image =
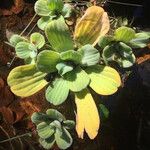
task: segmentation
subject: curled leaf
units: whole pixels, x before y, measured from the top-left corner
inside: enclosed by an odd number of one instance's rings
[[[42,48],[44,46],[45,42],[44,36],[41,34],[37,32],[36,32],[32,34],[31,34],[30,38],[30,42],[36,46],[38,50],[39,49]]]

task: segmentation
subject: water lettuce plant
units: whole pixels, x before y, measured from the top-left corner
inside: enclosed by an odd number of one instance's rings
[[[40,144],[46,149],[48,149],[52,148],[55,143],[56,142],[59,148],[62,149],[66,149],[71,146],[72,142],[73,141],[71,136],[68,130],[73,129],[75,125],[75,122],[71,120],[66,120],[66,119],[61,113],[56,110],[52,109],[48,109],[46,112],[46,114],[44,113],[37,112],[33,113],[32,117],[31,118],[32,122],[36,124],[36,129],[38,134],[40,138],[39,139]]]
[[[100,119],[96,104],[91,93],[91,89],[96,93],[102,95],[110,95],[115,93],[121,85],[121,79],[119,73],[114,68],[110,67],[108,62],[115,61],[119,63],[121,67],[130,67],[135,61],[135,57],[130,46],[135,45],[140,45],[138,39],[137,41],[138,36],[132,28],[122,27],[115,31],[114,35],[105,35],[108,33],[110,26],[108,16],[104,9],[98,6],[92,6],[86,9],[85,13],[77,22],[74,31],[71,32],[65,21],[65,17],[63,11],[65,6],[61,0],[38,0],[35,5],[35,12],[42,17],[38,23],[42,21],[41,26],[38,25],[40,29],[44,30],[46,38],[40,33],[32,33],[29,39],[17,35],[13,35],[10,40],[10,42],[15,48],[17,56],[25,60],[25,65],[19,66],[13,69],[9,74],[7,80],[12,92],[18,96],[23,97],[27,97],[32,95],[39,91],[46,86],[45,96],[47,101],[54,105],[59,105],[67,100],[73,100],[68,98],[70,92],[74,94],[76,107],[77,107],[76,118],[76,129],[77,133],[80,138],[84,138],[84,130],[88,134],[89,138],[93,139],[97,136],[100,124]],[[37,131],[40,137],[40,142],[45,148],[49,148],[56,142],[59,148],[65,149],[72,144],[72,138],[64,126],[65,121],[60,113],[55,110],[47,110],[46,114],[36,113],[32,115],[32,120],[37,126]],[[69,143],[65,144],[65,138],[63,142],[60,135],[61,134],[69,139]],[[55,112],[57,117],[53,117],[50,112]],[[45,16],[49,18],[48,20],[44,20]],[[57,119],[61,117],[61,121]],[[67,9],[67,14],[70,9]]]

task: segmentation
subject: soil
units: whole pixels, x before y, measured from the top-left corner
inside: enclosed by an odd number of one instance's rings
[[[150,71],[150,49],[145,49],[143,50],[136,50],[135,53],[138,59],[137,64],[132,68],[132,72],[125,80],[123,87],[119,89],[117,93],[111,96],[103,97],[98,97],[100,100],[100,102],[106,105],[110,112],[109,119],[101,121],[101,126],[99,134],[95,140],[89,140],[86,135],[84,140],[78,139],[75,131],[71,132],[74,139],[74,142],[72,146],[69,150],[150,150],[150,101],[150,77],[149,79]],[[16,58],[10,68],[9,65],[14,56],[14,49],[6,43],[12,34],[16,33],[19,34],[27,25],[31,19],[34,15],[34,11],[33,7],[35,0],[26,0],[24,1],[20,0],[20,5],[15,5],[19,0],[14,1],[12,0],[1,0],[0,3],[0,141],[13,137],[24,134],[28,133],[32,133],[32,137],[28,136],[24,136],[8,142],[0,143],[0,150],[42,150],[42,147],[38,144],[36,135],[35,130],[35,126],[31,123],[30,118],[33,112],[38,111],[42,111],[53,106],[46,102],[44,96],[44,92],[42,91],[28,98],[21,99],[15,96],[10,90],[7,84],[7,76],[11,69],[23,62]],[[68,100],[65,104],[61,105],[58,109],[66,115],[66,118],[74,118],[74,114],[71,108],[66,110],[66,106],[71,105]],[[36,17],[28,29],[23,35],[27,35],[28,33],[36,23],[38,17]],[[59,148],[55,147],[52,149],[56,150]],[[34,31],[38,30],[35,26]]]

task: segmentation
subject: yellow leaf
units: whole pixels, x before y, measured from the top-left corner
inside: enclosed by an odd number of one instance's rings
[[[83,16],[78,22],[75,28],[74,38],[77,43],[77,44],[82,45],[91,44],[96,45],[100,37],[104,35],[108,32],[110,27],[109,20],[108,16],[106,12],[104,12],[103,8],[96,6],[92,6],[88,8]]]
[[[84,133],[84,129],[88,135],[90,139],[94,139],[97,136],[100,123],[100,121],[98,111],[94,101],[91,94],[90,93],[87,89],[85,89],[75,94],[75,102],[77,107],[76,124],[76,130],[78,134],[79,138],[82,138],[83,140]]]
[[[90,67],[85,70],[91,79],[90,86],[96,93],[103,95],[110,95],[115,93],[118,89],[118,88],[121,84],[121,79],[119,73],[114,69],[110,67],[106,66],[99,65],[95,65],[95,66]]]
[[[27,97],[32,95],[40,90],[49,83],[43,78],[46,76],[46,73],[39,72],[36,67],[35,64],[31,64],[29,65],[25,65],[14,68],[9,74],[9,75],[7,79],[8,85],[10,86],[11,90],[15,95],[23,97]]]

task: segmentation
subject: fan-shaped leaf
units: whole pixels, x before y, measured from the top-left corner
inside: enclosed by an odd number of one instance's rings
[[[32,58],[36,56],[37,52],[37,51],[36,47],[32,44],[25,42],[20,42],[16,45],[15,49],[16,51],[16,53],[19,58],[26,59],[30,57]],[[33,54],[34,52],[34,56]]]
[[[61,113],[54,109],[48,109],[46,112],[47,115],[51,118],[55,120],[59,120],[61,122],[67,119],[65,119],[65,118]]]
[[[37,125],[37,130],[38,134],[41,138],[46,139],[52,136],[52,133],[53,135],[55,131],[54,127],[51,126],[45,122],[42,122]]]
[[[51,20],[51,17],[49,16],[45,16],[47,17],[42,17],[38,20],[37,25],[41,30],[44,30],[47,25]]]
[[[80,92],[75,94],[75,101],[77,108],[76,125],[76,129],[79,137],[83,139],[84,131],[85,130],[88,135],[91,138],[89,139],[93,139],[97,136],[100,123],[100,121],[98,111],[94,101],[92,97],[92,96],[87,89],[82,90],[84,91],[80,91]]]
[[[44,79],[44,78],[46,74],[38,71],[35,65],[33,64],[29,65],[25,65],[21,66],[15,68],[9,73],[7,81],[9,86],[10,86],[12,92],[18,96],[25,97],[32,95],[42,89],[47,83]]]
[[[123,26],[115,30],[115,32],[114,39],[118,41],[121,41],[127,43],[135,37],[135,31],[131,28]]]
[[[115,69],[111,68],[112,67],[105,66],[95,65],[97,66],[90,67],[86,69],[86,71],[91,79],[90,86],[96,93],[103,95],[109,95],[113,94],[117,91],[119,86],[121,85],[121,81],[120,77],[118,73]]]
[[[77,24],[75,28],[75,31],[74,38],[77,43],[77,44],[82,45],[91,44],[96,45],[100,37],[101,36],[105,35],[108,32],[109,28],[109,21],[108,16],[106,12],[104,12],[103,8],[96,6],[92,6],[88,8],[83,16]]]
[[[47,0],[48,2],[48,7],[51,11],[55,13],[55,12],[58,13],[62,11],[63,7],[63,1],[61,0]]]
[[[64,128],[62,128],[62,131],[61,131],[57,129],[56,130],[55,136],[56,142],[59,148],[62,149],[66,149],[71,146],[73,141],[71,136],[69,132]]]
[[[23,37],[19,35],[15,34],[11,36],[10,40],[9,40],[13,47],[14,45],[14,47],[18,44],[16,43],[23,42],[27,41],[28,40]]]
[[[62,10],[62,15],[65,17],[63,18],[67,18],[71,17],[71,15],[73,11],[73,7],[69,4],[65,3],[67,4],[64,4],[64,6]]]
[[[74,70],[65,74],[64,77],[66,79],[68,86],[71,91],[77,92],[82,90],[86,88],[88,85],[90,81],[90,79],[84,70],[83,71],[80,67],[76,67]]]
[[[59,64],[60,58],[60,57],[59,53],[55,52],[56,51],[45,50],[41,52],[40,52],[37,58],[37,67],[40,71],[50,73],[57,71],[56,66],[58,62]]]
[[[69,93],[69,89],[66,81],[61,78],[57,79],[53,82],[53,85],[48,87],[46,91],[46,97],[47,101],[48,101],[53,104],[56,105],[58,105],[64,102],[67,98]]]
[[[39,0],[35,3],[34,8],[35,12],[40,16],[49,16],[51,13],[50,9],[49,9],[47,0]]]
[[[31,34],[30,38],[30,42],[36,46],[38,50],[39,49],[42,48],[44,46],[45,42],[44,36],[41,34],[37,32],[36,32],[32,34]]]
[[[145,32],[143,32],[135,34],[135,38],[130,41],[131,47],[134,48],[143,48],[147,46],[147,45],[150,41],[150,37],[149,33]]]
[[[60,64],[59,62],[56,66],[57,69],[59,74],[62,76],[68,72],[69,72],[73,70],[73,66],[64,62],[64,64],[62,61]]]
[[[72,61],[76,63],[80,63],[82,58],[82,55],[78,52],[73,50],[69,50],[65,52],[62,52],[60,55],[60,56],[62,60],[68,61]]]
[[[63,126],[67,129],[73,129],[75,126],[75,122],[72,120],[67,120],[63,121]]]
[[[40,137],[39,142],[43,147],[43,148],[48,149],[52,148],[53,144],[54,146],[55,140],[55,136],[53,134],[51,137],[47,139],[43,139],[41,138]]]
[[[87,44],[89,45],[86,45],[80,48],[79,51],[82,56],[81,64],[84,66],[90,66],[95,65],[99,62],[100,56],[99,51],[93,47],[94,46]]]
[[[103,49],[109,44],[113,41],[113,37],[111,36],[104,36],[100,37],[100,38],[98,42],[98,45]]]
[[[45,32],[48,39],[48,40],[52,46],[56,51],[61,52],[73,49],[73,42],[71,38],[71,37],[68,27],[65,22],[64,18],[61,16],[59,19],[51,21],[46,27],[46,28]]]
[[[46,114],[38,112],[36,112],[32,114],[31,119],[33,123],[38,124],[42,122],[50,122],[51,120],[50,116],[49,116]]]

